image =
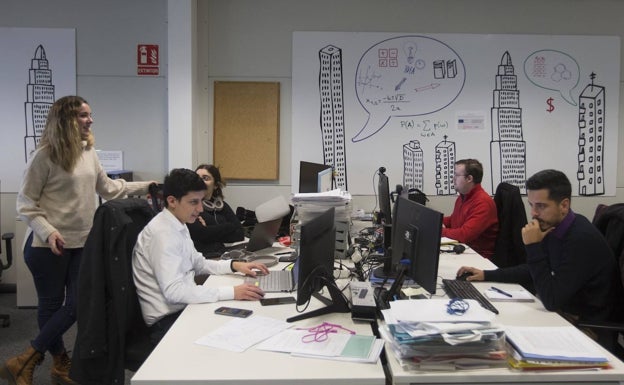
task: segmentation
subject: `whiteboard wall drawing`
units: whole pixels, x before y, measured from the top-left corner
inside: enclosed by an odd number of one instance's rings
[[[435,34],[430,35],[340,32],[295,32],[293,38],[293,130],[292,155],[294,164],[301,160],[333,165],[337,186],[355,195],[375,193],[370,177],[381,165],[386,168],[391,184],[402,184],[404,188],[417,188],[430,195],[454,195],[453,174],[455,161],[465,158],[478,158],[484,165],[483,187],[492,193],[500,182],[516,185],[525,194],[525,178],[544,168],[560,169],[569,176],[577,195],[614,195],[616,181],[620,59],[620,37],[598,36],[481,35]],[[298,169],[293,168],[292,180],[298,180]]]
[[[494,192],[499,183],[506,182],[519,188],[523,195],[526,191],[525,187],[526,175],[526,143],[523,139],[522,112],[520,105],[520,92],[518,88],[517,76],[509,52],[503,54],[495,79],[495,87],[493,93],[493,105],[491,109],[491,126],[492,136],[490,146],[490,157],[492,181],[491,187]]]
[[[37,147],[40,138],[45,128],[48,112],[55,100],[54,86],[52,82],[52,70],[49,66],[44,47],[40,44],[36,49],[28,71],[29,73],[28,82],[26,85],[25,120],[26,133],[24,139],[24,158],[26,163]]]
[[[339,48],[329,45],[320,50],[319,55],[320,68],[319,73],[319,92],[321,99],[320,118],[323,142],[323,164],[332,165],[333,171],[334,187],[348,192],[347,178],[344,123],[342,61],[342,53]]]
[[[11,53],[0,56],[0,117],[0,130],[2,134],[0,145],[0,178],[3,182],[4,192],[15,192],[19,190],[23,173],[30,154],[34,151],[44,130],[48,112],[55,99],[67,95],[76,94],[76,52],[75,29],[61,28],[2,28],[0,30],[0,52]]]

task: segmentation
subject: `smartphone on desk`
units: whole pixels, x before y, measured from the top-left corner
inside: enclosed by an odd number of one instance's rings
[[[264,298],[260,299],[260,303],[264,306],[285,304],[296,303],[296,299],[295,298],[290,296],[285,296],[287,297]]]
[[[245,318],[251,315],[253,312],[252,310],[244,309],[229,307],[219,307],[219,308],[215,310],[215,314],[230,316],[242,318]]]

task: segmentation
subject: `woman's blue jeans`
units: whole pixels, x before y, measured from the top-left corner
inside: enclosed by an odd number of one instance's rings
[[[79,267],[82,252],[82,248],[64,250],[63,255],[58,256],[53,253],[50,248],[42,247],[32,247],[32,232],[25,243],[24,252],[25,261],[32,274],[38,298],[38,319],[39,333],[31,343],[34,349],[42,353],[49,351],[53,354],[59,354],[65,351],[62,335],[76,322],[76,298]]]

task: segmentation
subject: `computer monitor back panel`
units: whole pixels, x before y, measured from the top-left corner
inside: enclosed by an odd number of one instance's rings
[[[412,279],[431,294],[435,294],[436,290],[443,214],[416,202],[410,201],[405,195],[398,198],[392,233],[392,257],[393,265],[398,265],[403,258],[409,261],[407,268],[407,276]]]
[[[331,166],[327,165],[304,161],[300,161],[299,178],[299,193],[314,193],[319,192],[319,172],[329,169],[331,170]]]
[[[334,209],[333,207],[304,223],[301,228],[301,237],[300,250],[298,264],[298,273],[297,304],[302,305],[309,301],[311,294],[319,290],[325,282],[321,282],[323,277],[328,280],[333,280],[334,250],[335,238]]]

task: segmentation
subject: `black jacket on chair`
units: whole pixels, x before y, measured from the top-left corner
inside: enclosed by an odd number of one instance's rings
[[[111,200],[100,206],[95,213],[94,222],[84,247],[78,281],[77,316],[77,335],[72,360],[70,377],[82,385],[99,384],[124,383],[124,369],[136,371],[151,351],[147,327],[144,322],[138,301],[132,275],[132,253],[138,234],[154,215],[153,211],[145,200],[137,198]]]
[[[519,188],[503,181],[497,186],[494,198],[496,204],[499,223],[499,233],[496,242],[494,255],[491,261],[500,268],[522,264],[526,262],[526,251],[522,239],[521,230],[527,224],[527,220],[525,208],[521,198]]]

